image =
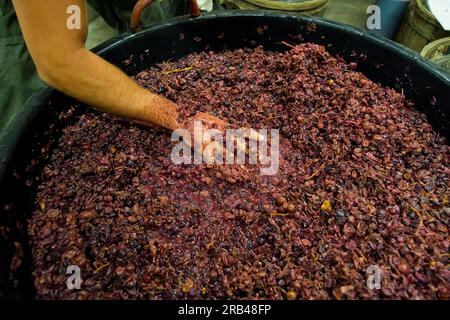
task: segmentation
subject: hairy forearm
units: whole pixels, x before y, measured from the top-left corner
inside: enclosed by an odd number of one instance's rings
[[[66,94],[71,96],[100,110],[143,124],[151,124],[174,130],[178,126],[176,105],[168,100],[150,92],[139,86],[120,70],[88,50],[81,48],[43,65],[38,65],[38,70],[41,78],[51,86]]]
[[[179,127],[177,120],[178,112],[175,104],[164,98],[148,91],[140,87],[119,69],[88,50],[84,46],[88,29],[87,5],[85,0],[12,0],[27,46],[41,78],[51,86],[83,102],[103,111],[146,125],[156,125],[173,130]],[[68,28],[66,22],[68,17],[67,10],[68,6],[75,6],[79,8],[80,20],[80,28]]]

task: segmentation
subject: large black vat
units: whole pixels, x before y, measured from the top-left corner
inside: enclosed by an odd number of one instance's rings
[[[205,50],[222,50],[262,44],[270,50],[287,50],[279,41],[298,42],[293,36],[301,34],[306,41],[325,45],[332,54],[338,54],[348,61],[358,62],[358,69],[374,81],[404,92],[428,118],[435,130],[448,139],[450,138],[450,77],[435,68],[416,53],[388,40],[366,33],[362,30],[313,17],[302,17],[276,13],[232,11],[205,15],[198,18],[178,18],[133,34],[123,34],[94,49],[98,54],[120,67],[128,74],[132,75],[158,62],[182,57],[190,53]],[[0,136],[0,298],[33,298],[33,283],[26,227],[27,220],[33,211],[35,195],[34,184],[28,187],[25,181],[35,179],[46,160],[46,152],[41,153],[41,148],[51,148],[65,122],[57,118],[56,108],[63,108],[75,102],[47,87],[28,99],[26,110],[14,118],[7,129]],[[15,274],[10,273],[11,259],[15,254],[21,256],[22,263]],[[125,65],[121,62],[131,57],[132,63]],[[31,158],[36,160],[33,166],[29,166]]]

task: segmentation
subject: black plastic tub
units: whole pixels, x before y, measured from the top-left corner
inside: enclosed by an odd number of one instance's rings
[[[313,17],[302,17],[270,12],[245,11],[233,11],[206,15],[193,19],[184,17],[175,19],[163,24],[148,28],[136,34],[123,34],[99,46],[95,50],[98,54],[124,70],[127,74],[132,75],[158,62],[177,59],[190,53],[206,50],[219,50],[262,45],[271,50],[287,50],[279,41],[300,42],[295,36],[301,34],[305,41],[325,45],[331,53],[339,55],[348,61],[358,62],[358,69],[372,80],[404,92],[407,97],[415,102],[417,109],[426,114],[434,129],[450,141],[450,77],[413,52],[389,40],[366,33],[362,30]],[[0,298],[33,298],[34,294],[30,252],[27,235],[27,220],[32,213],[35,205],[35,186],[37,177],[60,134],[60,128],[64,126],[66,120],[58,118],[58,110],[77,103],[73,100],[49,88],[37,92],[28,100],[26,111],[16,116],[5,131],[0,136]],[[121,62],[129,58],[132,63],[125,65]],[[14,265],[15,272],[11,272],[11,260]],[[84,107],[80,106],[77,112],[83,112]]]

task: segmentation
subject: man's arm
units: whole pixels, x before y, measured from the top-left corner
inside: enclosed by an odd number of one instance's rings
[[[165,98],[152,93],[140,87],[119,69],[88,50],[83,46],[87,36],[88,26],[87,7],[85,0],[12,0],[26,43],[41,78],[48,84],[66,94],[106,112],[143,124],[155,124],[171,130],[177,129],[181,125],[176,121],[178,113],[175,104]],[[81,8],[82,22],[80,30],[69,30],[65,24],[68,17],[66,10],[71,5],[76,5]]]

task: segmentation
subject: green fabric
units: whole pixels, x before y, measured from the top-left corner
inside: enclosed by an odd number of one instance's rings
[[[24,103],[34,91],[45,85],[38,77],[35,67],[26,47],[14,9],[11,0],[0,0],[0,133],[12,118],[14,114],[23,108]],[[129,29],[129,25],[131,17],[131,12],[136,0],[87,0],[98,12],[108,24],[122,32]],[[142,13],[141,24],[146,25],[152,23],[162,21],[164,16],[159,2],[155,2]]]
[[[0,0],[0,131],[5,127],[12,117],[34,91],[39,88],[45,85],[39,78],[34,65],[29,54],[22,36],[19,25],[10,0]]]
[[[117,1],[105,0],[88,0],[88,2],[102,17],[110,26],[121,32],[127,31],[130,27],[131,15],[132,10],[137,0],[121,0]],[[161,8],[160,2],[157,0],[145,9],[144,10],[141,15],[141,22],[144,26],[152,23],[159,22],[164,20],[164,14]]]

